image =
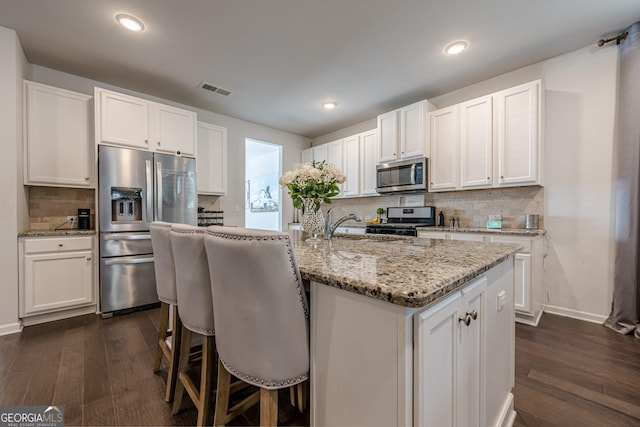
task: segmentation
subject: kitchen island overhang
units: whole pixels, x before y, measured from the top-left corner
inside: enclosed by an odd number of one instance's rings
[[[511,425],[515,416],[513,409],[514,346],[513,255],[520,249],[520,245],[408,238],[336,236],[332,242],[324,241],[315,245],[305,243],[301,232],[292,232],[291,236],[302,278],[311,281],[311,425],[463,425],[475,418],[480,426]]]

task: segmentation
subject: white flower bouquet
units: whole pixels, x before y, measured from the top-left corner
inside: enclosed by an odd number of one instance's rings
[[[313,162],[297,165],[295,170],[286,172],[279,178],[279,183],[282,187],[286,187],[293,201],[294,208],[302,209],[303,214],[305,209],[304,200],[309,199],[313,200],[314,210],[319,210],[322,202],[327,203],[331,203],[331,198],[339,194],[340,190],[337,185],[346,181],[346,177],[343,172],[332,164],[326,163],[326,161],[318,162]]]

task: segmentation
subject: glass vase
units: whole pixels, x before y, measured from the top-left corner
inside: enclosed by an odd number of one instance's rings
[[[303,199],[304,210],[302,217],[302,229],[310,236],[305,240],[308,242],[317,242],[321,241],[320,235],[321,237],[324,232],[324,216],[321,209],[316,207],[313,199]]]

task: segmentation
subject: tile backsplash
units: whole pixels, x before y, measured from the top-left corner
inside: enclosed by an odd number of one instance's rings
[[[66,221],[67,216],[77,216],[78,208],[90,208],[90,223],[92,229],[97,229],[95,222],[95,189],[82,189],[55,187],[49,187],[31,186],[29,190],[29,227],[31,231],[51,231]],[[219,196],[198,195],[198,206],[203,207],[207,210],[220,210]],[[66,224],[61,229],[77,228],[77,224]]]
[[[54,230],[56,226],[63,224],[66,220],[67,216],[77,216],[79,208],[90,208],[90,224],[92,229],[95,229],[95,189],[84,189],[53,187],[48,187],[32,186],[29,190],[29,226],[31,231],[42,230]],[[66,224],[60,229],[77,228],[77,224]]]
[[[539,228],[544,228],[544,188],[539,186],[506,188],[429,193],[402,196],[398,195],[343,199],[334,199],[331,205],[325,208],[336,206],[340,215],[347,213],[356,213],[362,216],[375,216],[376,208],[383,207],[399,206],[401,202],[400,197],[424,198],[424,206],[435,206],[438,214],[441,210],[445,217],[445,225],[451,216],[459,219],[460,227],[485,227],[489,215],[502,215],[502,228],[524,228],[525,214],[536,214],[540,216]]]

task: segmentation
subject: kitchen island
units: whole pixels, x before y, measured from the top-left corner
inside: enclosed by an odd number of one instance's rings
[[[513,410],[514,342],[513,258],[520,245],[379,236],[334,236],[333,242],[310,243],[304,241],[304,234],[297,232],[290,232],[302,278],[311,281],[311,425],[465,425],[494,426],[511,425],[515,416]]]

